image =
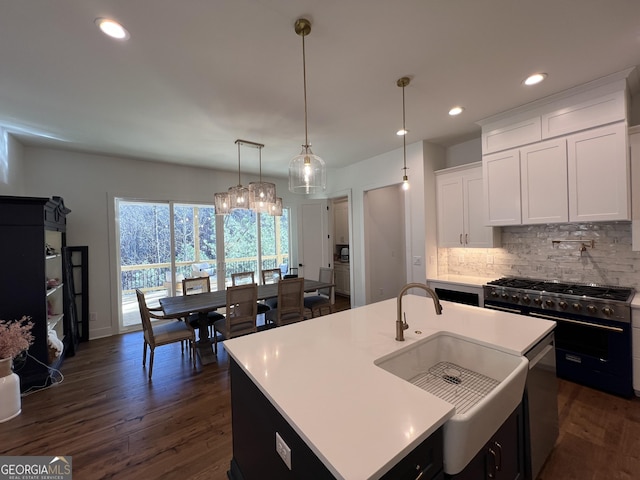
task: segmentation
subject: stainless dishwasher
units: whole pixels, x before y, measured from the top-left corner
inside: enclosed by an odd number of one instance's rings
[[[552,332],[528,351],[525,355],[529,361],[529,370],[526,382],[524,399],[525,419],[525,464],[526,478],[532,480],[536,479],[544,463],[554,447],[559,431],[557,405],[557,393],[558,389],[555,360],[554,332]]]

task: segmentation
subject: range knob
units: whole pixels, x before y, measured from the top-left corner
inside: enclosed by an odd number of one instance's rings
[[[540,298],[534,298],[534,303],[537,305],[541,305],[542,301]]]
[[[551,300],[546,300],[545,303],[547,307],[551,307],[554,306],[554,302]]]
[[[588,305],[587,307],[587,311],[592,314],[596,313],[597,309],[594,305]]]
[[[604,314],[607,316],[612,316],[614,312],[613,308],[609,307],[604,307],[602,310],[603,314]]]
[[[581,305],[578,303],[573,303],[572,306],[573,310],[577,311],[577,312],[581,310]]]
[[[509,298],[509,295],[506,293],[504,293],[501,295],[504,300],[505,298],[505,300]]]
[[[491,291],[490,295],[495,298],[496,298],[500,295],[494,290],[492,291]]]
[[[511,296],[511,300],[512,298],[513,302],[516,302],[516,304],[519,300],[519,296],[514,294],[514,295]]]
[[[522,302],[525,304],[529,304],[531,301],[530,297],[526,295],[522,298]]]
[[[566,310],[568,306],[567,302],[563,301],[560,301],[558,305],[562,310]]]

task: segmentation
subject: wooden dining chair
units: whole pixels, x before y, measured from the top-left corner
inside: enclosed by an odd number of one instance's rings
[[[245,272],[240,272],[231,274],[232,286],[235,286],[247,284],[255,284],[255,272],[251,271],[247,271]],[[258,314],[263,314],[272,308],[268,304],[259,302],[258,302]]]
[[[150,356],[148,377],[150,381],[152,376],[155,347],[172,343],[181,342],[185,340],[190,342],[191,349],[190,350],[193,360],[193,366],[196,367],[195,330],[183,321],[155,313],[161,311],[161,307],[151,308],[147,306],[144,294],[141,290],[136,289],[136,294],[139,306],[142,322],[144,343],[143,348],[143,367],[146,363],[147,345],[150,349]],[[174,320],[167,323],[158,324],[154,324],[151,319],[166,320]]]
[[[186,278],[182,280],[182,291],[184,296],[189,295],[203,293],[211,291],[210,284],[210,277],[204,277]],[[210,335],[213,335],[213,326],[214,322],[224,318],[225,316],[215,311],[207,312],[207,319]],[[199,314],[193,313],[184,320],[189,323],[192,328],[198,328],[200,319]]]
[[[320,317],[324,309],[333,314],[334,310],[335,301],[334,286],[317,290],[316,295],[308,295],[304,297],[304,305],[311,313],[311,317],[314,318],[317,312]],[[320,267],[319,274],[319,281],[325,283],[334,283],[334,271],[332,268]]]
[[[261,274],[262,278],[262,284],[264,285],[276,283],[282,280],[282,271],[278,268],[276,269],[268,269],[262,270]],[[271,310],[277,307],[277,298],[269,298],[264,301],[264,304],[268,306]]]
[[[255,273],[252,271],[244,271],[246,272],[231,273],[232,286],[235,286],[255,283]]]
[[[266,322],[272,322],[277,326],[281,326],[305,320],[304,309],[304,278],[292,278],[288,279],[284,279],[278,283],[278,308],[272,309],[265,314],[265,318]]]
[[[217,355],[217,342],[219,337],[223,340],[233,338],[239,336],[257,332],[257,325],[256,321],[257,313],[257,285],[254,283],[251,284],[228,287],[226,291],[226,314],[224,318],[214,323],[214,351]]]

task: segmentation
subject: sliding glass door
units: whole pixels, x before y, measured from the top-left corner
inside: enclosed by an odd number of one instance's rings
[[[182,295],[182,279],[198,276],[209,276],[212,290],[223,289],[230,284],[231,273],[246,271],[255,271],[255,281],[259,283],[262,269],[284,266],[285,270],[289,260],[289,211],[285,208],[281,217],[259,215],[247,210],[236,210],[227,216],[216,216],[213,206],[168,202],[147,202],[123,199],[116,199],[116,230],[119,241],[118,257],[119,283],[119,322],[121,331],[139,327],[140,321],[135,289],[142,289],[149,306],[159,306],[158,300],[164,296]]]

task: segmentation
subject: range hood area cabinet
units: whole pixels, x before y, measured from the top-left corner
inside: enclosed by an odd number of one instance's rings
[[[627,122],[628,99],[626,88],[626,78],[630,71],[625,71],[598,82],[597,86],[582,86],[534,103],[525,108],[516,109],[480,122],[482,129],[483,169],[485,217],[486,225],[497,226],[531,224],[631,220],[630,167],[628,149]]]
[[[482,167],[481,161],[473,164],[450,168],[435,172],[436,180],[438,247],[449,247],[484,248],[498,247],[500,243],[500,229],[484,226],[484,219]]]
[[[630,172],[628,155],[626,122],[614,124],[582,132],[562,138],[483,156],[484,199],[487,223],[494,226],[552,223],[630,220]]]

